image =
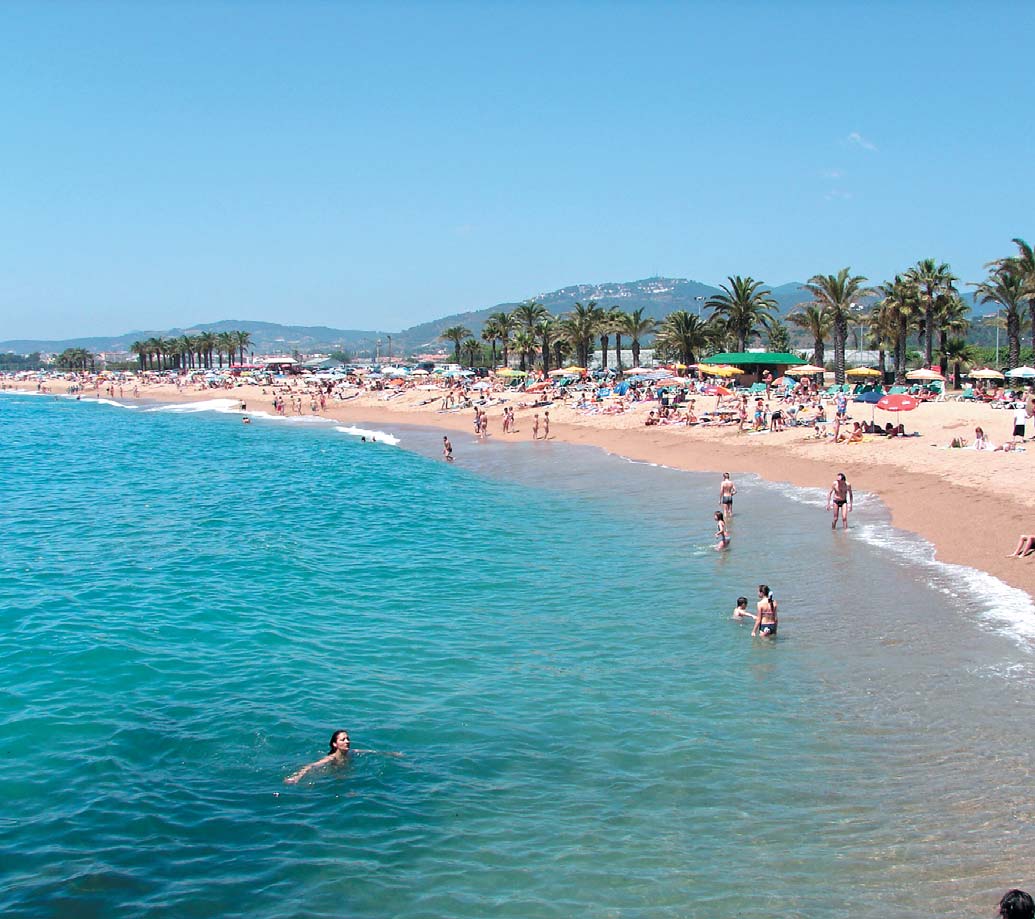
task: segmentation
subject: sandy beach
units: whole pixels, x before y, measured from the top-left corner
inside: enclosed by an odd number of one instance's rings
[[[1009,439],[1013,413],[979,404],[950,401],[926,403],[900,417],[877,411],[877,421],[903,421],[908,432],[918,431],[920,436],[901,438],[876,437],[854,445],[815,438],[811,428],[801,427],[770,433],[741,433],[733,426],[643,425],[653,403],[639,403],[622,415],[588,414],[560,401],[535,410],[520,406],[534,397],[524,392],[492,393],[489,435],[495,442],[532,439],[532,411],[550,411],[550,439],[593,446],[625,457],[686,470],[754,474],[774,482],[828,489],[837,472],[845,472],[856,493],[865,492],[878,496],[890,510],[894,525],[923,536],[935,546],[937,559],[983,570],[1035,597],[1035,558],[1007,558],[1021,533],[1033,533],[1033,498],[1026,488],[1035,459],[1035,446],[1025,452],[999,452],[947,448],[954,436],[973,442],[974,427],[981,425],[995,444]],[[441,411],[443,390],[431,386],[406,389],[400,393],[364,392],[345,401],[329,400],[319,415],[363,426],[402,425],[430,426],[472,437],[473,409]],[[230,390],[183,388],[164,383],[140,386],[139,400],[180,401],[225,398],[240,399],[250,411],[273,412],[273,389],[245,383]],[[516,430],[507,436],[501,432],[504,403],[516,407]],[[849,404],[849,416],[857,420],[870,420],[871,406]],[[458,461],[462,462],[465,436],[452,438]],[[817,512],[816,526],[829,526],[830,514]],[[64,392],[64,382],[54,382],[53,392]],[[35,390],[35,383],[24,383],[19,388]],[[311,414],[309,399],[305,398],[304,413]],[[714,399],[701,397],[700,406]],[[128,387],[122,398],[130,401]],[[97,395],[87,390],[84,399]]]

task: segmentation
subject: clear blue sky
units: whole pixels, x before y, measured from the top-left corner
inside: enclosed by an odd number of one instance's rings
[[[979,280],[984,262],[1011,252],[1013,235],[1035,241],[1033,66],[1035,3],[468,3],[192,2],[181,0],[7,2],[0,11],[0,338],[111,334],[236,318],[392,330],[442,315],[519,299],[570,284],[669,275],[717,283],[730,273],[749,274],[775,285],[848,266],[878,282],[925,256],[948,261],[964,280]]]

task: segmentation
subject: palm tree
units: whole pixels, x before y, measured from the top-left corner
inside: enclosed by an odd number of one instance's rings
[[[975,285],[975,293],[978,301],[984,304],[993,302],[1004,309],[1008,344],[1008,363],[1009,369],[1019,366],[1021,314],[1022,305],[1027,297],[1027,286],[1023,276],[1011,272],[1008,265],[993,269],[987,281]]]
[[[641,342],[644,337],[654,333],[658,323],[652,318],[644,316],[645,309],[641,307],[626,315],[624,332],[630,336],[634,367],[640,365]]]
[[[145,341],[139,341],[139,340],[132,343],[129,350],[138,357],[141,372],[145,371],[145,361],[147,345]]]
[[[543,304],[531,299],[516,307],[511,314],[517,328],[533,335],[537,323],[548,313]]]
[[[961,386],[962,365],[971,366],[979,359],[979,353],[975,347],[962,338],[952,338],[942,344],[942,351],[946,368],[951,361],[953,369],[953,387],[958,390]]]
[[[454,353],[455,363],[461,364],[461,348],[462,342],[472,333],[469,329],[461,325],[456,325],[443,330],[438,337],[443,340],[452,342],[454,346]]]
[[[675,352],[683,364],[689,365],[697,362],[697,357],[707,346],[709,338],[708,324],[698,316],[685,310],[679,310],[671,313],[666,317],[658,334],[657,341],[662,346]]]
[[[241,330],[236,330],[234,334],[239,352],[239,363],[244,365],[244,350],[250,346],[252,339],[251,333]]]
[[[970,326],[969,317],[970,310],[955,291],[944,298],[937,315],[939,340],[940,363],[944,374],[948,367],[948,359],[947,344],[950,335],[957,337],[964,336]]]
[[[169,340],[158,336],[151,340],[154,351],[153,352],[157,361],[159,371],[166,369],[165,360],[168,354],[169,348]]]
[[[520,370],[527,371],[531,370],[532,364],[532,356],[536,347],[536,342],[534,334],[523,329],[516,333],[513,339],[513,345],[519,351],[520,357]]]
[[[998,260],[987,267],[1007,269],[1011,274],[1019,276],[1024,282],[1031,324],[1032,344],[1033,353],[1035,353],[1035,250],[1021,238],[1013,238],[1013,242],[1018,248],[1018,255]]]
[[[597,307],[596,301],[589,301],[586,305],[576,302],[572,310],[565,318],[562,325],[565,335],[575,349],[576,357],[580,367],[588,367],[591,345],[599,327],[601,312]]]
[[[513,313],[501,311],[489,315],[487,322],[493,323],[502,346],[502,366],[508,366],[509,360],[509,350],[511,338],[517,327],[517,323]]]
[[[496,358],[496,345],[502,336],[498,323],[491,315],[486,319],[481,332],[481,339],[491,344],[491,358],[492,368],[495,369],[497,365]]]
[[[598,327],[602,354],[601,367],[606,370],[608,366],[608,351],[611,333],[620,334],[620,316],[625,314],[616,306],[607,309],[601,310],[599,314]]]
[[[554,336],[559,332],[559,324],[555,317],[546,314],[536,325],[534,335],[539,338],[542,361],[542,367],[544,374],[550,372],[550,352]]]
[[[824,340],[830,332],[832,325],[832,317],[828,310],[821,303],[807,303],[787,316],[788,321],[806,330],[813,337],[813,352],[812,363],[816,366],[820,367],[824,366],[825,352]]]
[[[474,367],[480,356],[481,346],[477,339],[470,337],[463,341],[460,349],[467,358],[468,367]]]
[[[929,367],[933,360],[933,348],[935,324],[935,314],[939,306],[939,297],[956,293],[953,283],[957,279],[951,273],[949,265],[945,263],[939,263],[934,259],[923,259],[906,272],[906,278],[917,287],[924,315],[924,351],[925,365]]]
[[[231,332],[221,332],[216,337],[216,346],[219,362],[220,370],[223,366],[223,354],[226,354],[228,367],[233,363],[233,355],[236,345],[236,340],[235,335]]]
[[[629,315],[616,306],[611,309],[609,314],[611,318],[612,328],[615,338],[616,371],[621,375],[623,371],[622,356],[622,337],[626,330],[628,322]]]
[[[774,318],[770,311],[778,305],[771,295],[771,291],[763,287],[763,284],[749,277],[732,276],[728,278],[729,285],[719,285],[723,293],[714,295],[708,299],[705,305],[714,311],[713,316],[720,316],[730,329],[736,333],[739,352],[746,351],[748,339],[756,332],[758,325],[767,329]]]
[[[832,324],[835,355],[835,379],[838,384],[845,383],[845,346],[847,337],[848,319],[852,308],[857,300],[870,296],[874,292],[864,287],[866,278],[862,276],[850,276],[850,269],[847,267],[840,270],[837,275],[814,275],[804,287],[813,295],[815,303],[829,312]]]
[[[897,383],[905,383],[906,356],[909,328],[920,312],[919,293],[915,286],[902,275],[896,275],[893,281],[882,284],[877,291],[881,297],[879,308],[882,324],[886,323],[894,326],[894,333],[891,337],[894,342],[894,365],[895,379]]]
[[[775,318],[769,328],[768,333],[767,346],[770,351],[780,353],[787,353],[790,349],[790,339],[789,332],[786,325]]]

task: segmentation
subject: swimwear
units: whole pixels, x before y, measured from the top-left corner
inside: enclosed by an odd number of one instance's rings
[[[1015,424],[1013,434],[1016,438],[1017,437],[1023,438],[1025,436],[1026,428],[1024,424]]]
[[[763,636],[775,637],[777,630],[777,623],[765,623],[760,625],[759,630],[759,634]]]
[[[846,499],[835,498],[834,503],[837,507],[841,507],[847,503]]]
[[[732,505],[733,501],[732,496],[724,496],[722,499],[722,503],[725,504]]]

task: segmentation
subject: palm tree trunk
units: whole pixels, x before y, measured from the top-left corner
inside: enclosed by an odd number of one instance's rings
[[[502,366],[505,367],[509,366],[509,339],[504,338],[502,342]]]
[[[847,338],[848,324],[846,315],[842,313],[835,317],[833,324],[835,357],[835,382],[840,385],[845,382],[845,345]]]
[[[1031,298],[1028,302],[1031,321],[1032,341],[1032,352],[1033,362],[1035,362],[1035,298]]]
[[[1007,314],[1008,355],[1008,359],[1011,369],[1018,367],[1020,364],[1019,358],[1020,352],[1020,320],[1015,310],[1011,309]]]
[[[616,332],[615,337],[616,343],[615,347],[616,365],[616,369],[620,375],[623,369],[621,356],[622,346],[621,348],[622,337],[620,332]]]
[[[544,333],[542,339],[542,361],[544,374],[548,374],[551,368],[550,365],[550,339],[548,334]]]
[[[925,308],[925,338],[924,342],[925,362],[925,366],[930,367],[932,363],[933,359],[934,324],[933,319],[933,304],[929,299],[928,304]]]
[[[825,359],[825,345],[823,339],[817,336],[814,340],[814,351],[812,363],[816,366],[823,367]]]
[[[602,353],[602,369],[606,370],[608,366],[608,357],[609,335],[600,335],[600,341]]]
[[[905,373],[905,354],[908,335],[907,320],[905,316],[899,317],[899,329],[895,344],[895,382],[900,384],[905,382],[904,371]]]
[[[631,348],[633,356],[633,362],[636,367],[640,366],[640,356],[641,346],[638,337],[634,337],[631,344]]]

